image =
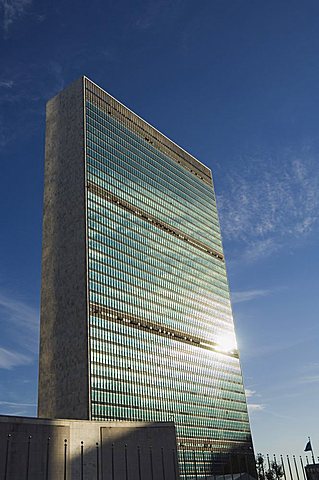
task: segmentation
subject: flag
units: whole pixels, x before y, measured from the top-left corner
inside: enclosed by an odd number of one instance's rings
[[[304,451],[312,451],[312,448],[310,440],[309,440],[306,445]]]

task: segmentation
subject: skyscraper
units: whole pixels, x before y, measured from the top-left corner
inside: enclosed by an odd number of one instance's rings
[[[107,420],[175,421],[180,449],[180,462],[183,475],[203,475],[213,471],[217,451],[233,469],[230,453],[252,452],[251,436],[233,321],[211,170],[84,76],[47,103],[47,115],[43,236],[39,392],[39,415],[44,417]]]

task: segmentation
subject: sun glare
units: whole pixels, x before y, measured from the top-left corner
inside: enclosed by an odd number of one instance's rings
[[[232,352],[232,351],[237,349],[237,344],[235,336],[232,332],[228,332],[221,335],[216,339],[217,347],[217,349],[221,351],[222,352]]]

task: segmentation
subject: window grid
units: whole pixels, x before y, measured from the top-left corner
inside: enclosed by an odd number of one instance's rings
[[[212,451],[218,452],[249,448],[251,444],[249,422],[239,360],[227,350],[222,353],[208,347],[209,342],[217,343],[224,337],[236,344],[225,264],[222,260],[209,255],[192,244],[188,244],[123,208],[114,201],[87,190],[87,222],[89,299],[91,307],[100,306],[117,314],[118,318],[102,317],[97,313],[89,316],[91,388],[91,417],[97,420],[116,419],[120,420],[175,421],[179,445],[179,460],[189,474],[193,474],[193,449],[199,473],[204,472],[205,462],[210,463]],[[222,254],[222,246],[213,185],[201,179],[192,166],[187,169],[176,161],[176,153],[173,160],[161,149],[156,148],[140,135],[129,120],[116,114],[100,97],[96,97],[91,87],[86,104],[86,174],[87,180],[185,233],[191,237],[212,247]],[[138,324],[131,326],[119,320],[127,315],[187,335],[206,340],[207,348],[168,336],[153,333]],[[187,154],[183,155],[184,166]]]

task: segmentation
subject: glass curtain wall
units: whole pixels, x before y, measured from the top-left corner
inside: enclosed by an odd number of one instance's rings
[[[229,459],[233,453],[252,450],[249,422],[237,348],[213,184],[198,172],[176,159],[176,154],[169,155],[151,136],[151,127],[145,123],[145,134],[141,134],[144,121],[86,79],[85,108],[88,254],[90,362],[91,370],[91,418],[97,420],[175,421],[182,478],[202,478],[211,473],[225,473],[225,469],[238,470]]]

